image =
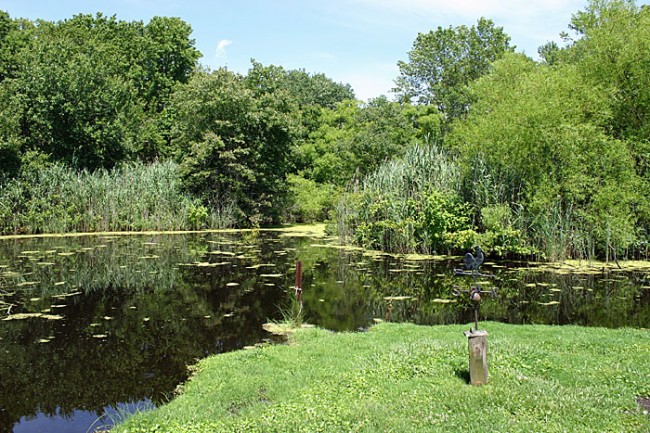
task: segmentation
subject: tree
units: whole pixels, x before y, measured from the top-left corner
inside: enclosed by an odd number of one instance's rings
[[[179,83],[187,83],[195,69],[201,54],[195,47],[195,40],[190,38],[192,31],[192,27],[179,18],[159,17],[153,17],[142,30],[143,36],[143,46],[139,49],[143,56],[138,58],[141,76],[137,76],[138,86],[141,90],[141,96],[145,102],[145,109],[157,113],[162,112],[168,101],[174,86]],[[134,52],[132,56],[139,52]]]
[[[0,16],[0,60],[8,59],[0,73],[0,81],[12,95],[9,100],[13,115],[4,117],[17,122],[16,126],[3,128],[0,132],[4,142],[20,143],[21,153],[33,150],[49,155],[53,159],[84,169],[110,168],[124,161],[138,158],[153,159],[161,154],[167,127],[161,114],[176,83],[185,83],[193,71],[200,54],[194,48],[194,41],[189,38],[191,28],[179,19],[154,17],[146,26],[141,22],[127,22],[99,14],[78,16],[55,23],[40,20],[35,23],[7,20],[7,16]]]
[[[463,26],[444,28],[438,27],[436,31],[418,34],[412,49],[408,54],[409,62],[399,61],[400,76],[396,81],[397,86],[395,90],[402,100],[423,104],[436,106],[445,117],[443,128],[446,130],[452,120],[462,118],[467,112],[471,101],[467,92],[467,85],[489,71],[491,63],[515,48],[510,46],[510,38],[501,27],[496,27],[491,20],[480,18],[476,26],[469,27]]]
[[[608,135],[610,115],[608,92],[584,80],[577,65],[565,65],[550,67],[537,64],[521,55],[510,54],[495,63],[493,71],[472,84],[472,92],[476,100],[466,121],[458,125],[449,138],[462,157],[467,179],[466,198],[480,210],[501,203],[523,208],[524,227],[530,229],[529,233],[540,248],[548,253],[560,243],[561,251],[552,251],[556,256],[605,254],[612,248],[620,252],[630,246],[636,235],[635,229],[639,179],[634,172],[634,164],[625,143]]]
[[[573,15],[569,28],[580,37],[566,49],[565,61],[576,65],[585,79],[594,87],[606,89],[611,113],[608,128],[613,137],[624,141],[635,162],[636,171],[641,180],[639,187],[641,197],[648,197],[650,192],[650,9],[646,6],[639,8],[632,0],[591,0],[585,9]],[[650,200],[645,199],[638,203],[637,208],[640,227],[650,227]]]
[[[111,167],[134,154],[139,118],[138,107],[132,96],[132,86],[128,76],[121,67],[124,63],[114,45],[102,43],[93,29],[106,23],[104,17],[97,17],[97,23],[89,16],[79,16],[71,20],[57,24],[41,21],[33,31],[31,48],[20,53],[25,64],[18,74],[16,96],[21,105],[20,124],[25,150],[37,150],[79,168],[95,169],[102,167]]]
[[[343,187],[354,178],[360,179],[372,172],[384,162],[403,153],[408,145],[418,139],[423,139],[431,129],[432,125],[437,126],[438,117],[434,110],[425,108],[419,109],[410,105],[390,101],[385,97],[378,97],[365,104],[352,100],[339,103],[336,108],[323,110],[321,118],[321,126],[310,134],[310,139],[305,141],[298,150],[303,163],[302,172],[307,178],[313,179],[320,183],[332,183]]]
[[[201,72],[194,75],[187,85],[181,86],[174,95],[170,109],[173,122],[172,145],[177,151],[181,166],[183,183],[188,190],[200,197],[208,205],[217,211],[234,205],[239,213],[240,225],[246,226],[278,223],[288,186],[285,181],[295,125],[292,114],[296,110],[290,97],[282,90],[263,90],[249,87],[246,78],[223,69],[211,73]]]

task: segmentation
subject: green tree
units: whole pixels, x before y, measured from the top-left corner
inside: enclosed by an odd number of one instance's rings
[[[291,115],[295,110],[290,97],[283,90],[267,91],[249,87],[246,78],[223,69],[211,73],[201,72],[194,75],[187,85],[180,87],[174,95],[171,110],[174,123],[173,129],[172,144],[177,151],[181,166],[183,182],[188,190],[199,196],[213,209],[219,211],[234,205],[240,213],[240,225],[250,225],[278,223],[285,201],[287,186],[285,179],[289,164],[289,154],[292,144],[295,122]]]
[[[495,63],[493,71],[476,82],[472,87],[473,94],[477,99],[466,121],[459,125],[449,138],[462,156],[467,178],[466,197],[479,209],[501,203],[523,206],[525,215],[524,227],[543,250],[549,251],[549,242],[555,239],[562,244],[557,256],[602,254],[611,249],[621,251],[630,246],[635,237],[635,206],[638,201],[637,191],[638,179],[634,172],[634,165],[625,143],[608,135],[610,116],[608,92],[584,80],[578,67],[571,65],[550,67],[537,64],[521,55],[512,54]],[[616,233],[606,226],[617,227]]]
[[[489,71],[492,63],[507,52],[515,50],[510,45],[510,38],[501,27],[496,27],[491,20],[480,18],[475,26],[462,26],[445,28],[439,27],[434,31],[418,34],[411,50],[408,54],[409,62],[399,61],[400,76],[396,80],[396,91],[402,100],[434,105],[445,117],[444,128],[448,127],[452,120],[463,117],[467,112],[471,101],[466,86]]]
[[[56,23],[39,20],[34,24],[7,21],[6,17],[0,17],[0,37],[4,29],[10,27],[0,46],[0,57],[10,59],[3,75],[12,79],[10,83],[3,83],[12,96],[10,104],[13,114],[5,119],[17,117],[18,126],[2,130],[4,142],[20,142],[23,152],[35,150],[78,168],[110,168],[123,161],[138,158],[152,159],[161,154],[167,127],[161,113],[176,83],[186,82],[193,70],[199,56],[190,37],[191,28],[179,19],[154,17],[146,26],[141,22],[127,22],[98,14],[77,16]]]
[[[304,175],[321,183],[332,183],[343,187],[354,177],[360,179],[377,169],[383,162],[402,154],[410,143],[429,134],[431,127],[435,128],[439,118],[433,109],[421,109],[415,108],[409,104],[402,104],[390,101],[385,97],[378,97],[365,104],[352,100],[339,103],[336,108],[323,110],[320,128],[314,131],[298,151],[305,164],[303,171]]]
[[[19,65],[18,65],[21,60],[18,54],[30,43],[28,30],[33,28],[33,23],[24,19],[12,19],[8,13],[4,11],[0,11],[0,81],[14,77]]]
[[[650,197],[650,60],[650,9],[646,6],[639,8],[632,0],[591,0],[584,9],[574,14],[569,27],[577,36],[576,40],[561,53],[564,62],[576,65],[586,81],[596,88],[607,89],[609,108],[612,114],[607,126],[613,137],[624,141],[635,163],[636,172],[642,178],[639,187],[641,197]],[[636,208],[639,226],[645,228],[650,226],[650,200],[645,199],[639,201]],[[646,232],[646,241],[650,235]]]
[[[34,32],[34,41],[30,50],[24,50],[22,54],[26,64],[19,73],[16,96],[20,102],[22,110],[20,124],[26,150],[37,150],[76,167],[94,169],[101,167],[111,167],[134,154],[139,116],[137,104],[133,100],[131,83],[119,67],[121,63],[111,54],[117,47],[101,43],[93,32],[86,25],[90,18],[80,16],[72,20],[58,25],[40,21]]]

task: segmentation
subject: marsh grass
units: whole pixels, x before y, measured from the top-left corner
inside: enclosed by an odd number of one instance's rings
[[[302,329],[293,334],[288,345],[269,346],[214,356],[201,361],[181,394],[168,404],[150,412],[138,414],[115,428],[114,433],[157,432],[198,433],[220,431],[292,432],[296,431],[505,432],[646,432],[650,430],[650,419],[635,402],[638,396],[650,395],[650,365],[647,361],[650,345],[647,330],[507,325],[495,323],[483,323],[489,334],[490,383],[482,388],[467,385],[468,366],[467,341],[461,332],[468,327],[456,326],[423,327],[407,324],[384,324],[373,327],[368,333],[334,333],[317,329]]]
[[[148,164],[127,164],[109,171],[101,170],[91,173],[84,171],[79,173],[59,164],[53,164],[34,170],[27,170],[20,178],[7,182],[0,190],[0,233],[54,233],[77,232],[166,230],[178,230],[202,228],[221,228],[233,225],[231,209],[227,206],[220,206],[211,212],[198,204],[182,191],[177,175],[177,165],[172,161]]]
[[[402,157],[387,162],[362,180],[351,185],[349,194],[343,196],[336,209],[338,233],[347,240],[352,240],[367,247],[401,253],[411,253],[416,252],[428,254],[442,248],[442,239],[447,229],[457,224],[463,212],[458,209],[458,193],[460,189],[460,172],[455,160],[436,144],[425,143],[412,145]]]

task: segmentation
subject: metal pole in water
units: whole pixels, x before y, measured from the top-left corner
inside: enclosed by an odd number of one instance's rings
[[[295,323],[299,323],[303,307],[302,298],[302,264],[300,260],[296,264],[295,287],[295,292],[296,300],[298,304],[298,310],[294,319]]]

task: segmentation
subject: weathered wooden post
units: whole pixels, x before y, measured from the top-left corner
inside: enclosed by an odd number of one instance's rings
[[[295,283],[295,289],[296,297],[297,301],[301,303],[302,301],[302,264],[300,260],[298,260],[296,264]]]
[[[475,385],[482,385],[488,383],[488,379],[487,342],[487,331],[481,330],[477,330],[475,331],[468,331],[464,332],[468,339],[469,361],[470,384]]]

